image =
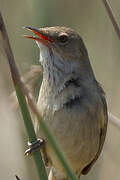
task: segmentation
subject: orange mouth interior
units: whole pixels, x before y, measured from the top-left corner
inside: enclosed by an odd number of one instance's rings
[[[44,42],[42,41],[47,42],[45,41],[53,43],[54,41],[46,36],[39,32],[40,31],[36,29],[35,31],[35,29],[30,27],[26,27],[27,29],[31,31],[38,36],[38,37],[26,35],[24,35],[24,37],[30,39],[42,42]]]

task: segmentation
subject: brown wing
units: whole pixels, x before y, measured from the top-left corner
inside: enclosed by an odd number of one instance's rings
[[[95,157],[90,164],[89,164],[82,170],[82,174],[85,175],[87,174],[94,164],[98,158],[102,150],[106,135],[107,127],[108,119],[107,106],[104,93],[101,87],[98,83],[99,82],[96,82],[98,87],[99,92],[101,95],[101,99],[103,104],[104,116],[104,124],[102,121],[101,125],[102,123],[101,127],[100,138],[100,142],[99,149]]]
[[[25,73],[22,78],[23,81],[27,87],[27,88],[31,94],[34,100],[35,96],[36,98],[37,99],[39,89],[38,85],[38,83],[40,87],[40,82],[42,81],[42,67],[39,65],[32,65],[28,72]],[[11,106],[13,110],[17,110],[17,109],[19,106],[17,98],[15,91],[10,95],[11,105]]]

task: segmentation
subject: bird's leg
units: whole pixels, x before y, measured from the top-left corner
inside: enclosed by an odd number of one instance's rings
[[[29,148],[25,151],[25,155],[31,155],[33,152],[38,151],[40,150],[44,143],[44,140],[42,139],[37,139],[36,141],[32,142],[33,143],[28,142],[28,146]]]

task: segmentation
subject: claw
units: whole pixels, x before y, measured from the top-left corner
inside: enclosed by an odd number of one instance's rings
[[[31,155],[33,152],[38,151],[39,151],[41,147],[44,143],[44,140],[42,139],[37,139],[36,141],[32,142],[33,143],[28,142],[28,147],[29,147],[25,152],[24,154],[27,155]]]

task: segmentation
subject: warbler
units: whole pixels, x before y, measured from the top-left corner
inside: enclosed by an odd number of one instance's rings
[[[42,117],[46,123],[64,155],[69,165],[73,171],[79,178],[81,174],[87,174],[98,158],[102,150],[106,135],[108,118],[107,108],[104,91],[99,84],[96,79],[90,63],[88,53],[83,41],[79,34],[75,31],[70,28],[57,26],[55,27],[47,27],[38,29],[31,27],[26,27],[27,29],[32,31],[37,36],[24,36],[27,38],[35,40],[37,44],[40,49],[40,62],[43,67],[43,79],[39,94],[38,100],[37,104]],[[43,155],[46,165],[52,168],[52,172],[49,179],[63,180],[68,178],[64,169],[55,153],[47,139],[41,131],[39,126],[39,122],[36,120],[34,124],[38,136],[45,140],[45,144],[43,150]]]

